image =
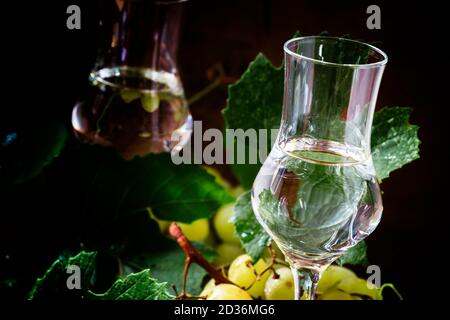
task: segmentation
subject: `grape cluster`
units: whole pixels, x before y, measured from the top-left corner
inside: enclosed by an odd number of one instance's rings
[[[267,253],[255,263],[249,255],[245,254],[236,235],[234,226],[230,221],[233,211],[233,204],[228,204],[219,209],[211,220],[205,219],[200,219],[189,224],[177,222],[188,239],[194,241],[202,241],[215,246],[217,257],[213,264],[227,271],[227,278],[234,284],[215,284],[214,279],[210,279],[206,284],[200,296],[209,300],[251,300],[255,299],[274,300],[294,300],[294,279],[290,268],[284,262],[284,256],[275,244],[272,254]],[[381,290],[365,280],[357,276],[354,272],[347,268],[331,264],[324,272],[319,282],[316,293],[319,300],[344,300],[381,299]],[[162,232],[166,232],[170,222],[156,219],[149,211],[152,218],[157,221]],[[270,263],[274,254],[281,263]]]
[[[200,295],[210,300],[248,300],[253,299],[276,300],[294,300],[294,280],[290,268],[283,266],[279,266],[274,268],[276,275],[270,269],[266,269],[268,265],[263,258],[253,264],[249,255],[244,254],[237,257],[231,264],[228,270],[228,277],[235,285],[223,284],[215,285],[214,279],[209,280]],[[363,279],[357,277],[355,273],[348,269],[343,267],[332,265],[324,273],[319,283],[317,290],[317,298],[320,300],[348,300],[379,299],[379,289],[374,286]]]

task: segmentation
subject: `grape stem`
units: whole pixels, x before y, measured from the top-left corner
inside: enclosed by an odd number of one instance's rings
[[[178,299],[197,299],[195,300],[202,299],[207,299],[207,296],[196,295],[192,295],[187,293],[178,294],[178,292],[175,284],[172,284],[172,289],[174,290],[175,294]]]
[[[222,273],[214,268],[202,255],[192,244],[183,233],[181,228],[175,223],[172,223],[169,228],[169,233],[171,237],[175,240],[184,252],[186,256],[183,278],[183,288],[180,297],[185,298],[189,298],[189,296],[186,292],[186,285],[187,275],[191,264],[195,263],[202,267],[214,279],[216,284],[225,283],[229,284],[233,284],[229,279],[225,277]]]
[[[237,79],[230,77],[226,76],[223,66],[220,64],[215,64],[207,70],[207,78],[212,79],[216,73],[217,75],[215,80],[208,84],[205,88],[198,92],[188,99],[188,105],[190,106],[205,97],[217,87],[224,84],[226,85],[234,83]]]
[[[263,270],[260,275],[262,275],[266,272],[270,270],[272,270],[273,274],[272,276],[274,279],[278,279],[279,277],[279,276],[274,267],[274,266],[277,261],[276,257],[277,258],[275,250],[273,249],[271,244],[270,243],[267,247],[269,252],[271,256],[271,259],[269,264],[266,269]]]

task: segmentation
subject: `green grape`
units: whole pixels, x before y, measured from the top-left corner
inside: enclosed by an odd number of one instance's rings
[[[280,276],[276,279],[272,276],[269,277],[266,282],[264,291],[266,300],[294,300],[294,281],[293,277],[292,272],[289,268],[285,267],[280,267],[282,268],[276,269],[276,273]]]
[[[334,265],[330,265],[323,273],[319,281],[317,288],[317,293],[325,293],[329,289],[335,286],[343,280],[348,278],[352,278],[357,279],[356,274],[352,271],[346,268]]]
[[[203,165],[202,167],[206,172],[214,177],[216,183],[223,187],[225,190],[231,193],[232,193],[233,188],[229,181],[228,181],[225,179],[223,177],[220,172],[216,168],[209,166]]]
[[[209,295],[215,287],[215,281],[214,279],[210,279],[205,286],[200,294],[200,296],[206,297],[204,296],[209,296]]]
[[[234,224],[229,221],[233,213],[233,204],[227,204],[219,209],[215,215],[213,221],[214,226],[218,236],[222,241],[235,244],[240,245],[240,240],[236,237]]]
[[[267,265],[263,259],[258,260],[253,266],[251,257],[245,254],[236,258],[231,264],[228,272],[228,276],[231,281],[240,287],[246,289],[249,294],[256,298],[264,298],[264,289],[265,283],[271,272],[265,272],[262,276],[261,274],[267,267]],[[258,281],[256,274],[260,275]]]
[[[189,224],[177,222],[184,234],[189,240],[196,241],[203,241],[207,239],[210,232],[209,227],[209,223],[208,219],[199,219]]]
[[[165,220],[161,220],[157,218],[156,217],[153,213],[150,208],[147,208],[147,210],[149,214],[150,218],[157,222],[160,230],[163,234],[164,233],[166,232],[168,228],[171,223],[171,221]]]
[[[230,264],[236,257],[243,254],[244,253],[240,246],[238,246],[234,244],[226,243],[221,243],[223,244],[219,244],[216,248],[217,256],[215,261],[215,265],[220,266],[226,266]]]
[[[171,223],[171,222],[172,221],[164,220],[155,219],[158,224],[159,228],[162,233],[165,233],[168,229]]]
[[[354,300],[352,296],[349,294],[340,290],[332,289],[318,296],[319,301],[320,300]]]
[[[372,299],[377,299],[379,290],[376,286],[369,282],[364,279],[358,278],[347,278],[342,280],[342,281],[338,283],[337,288],[350,294],[356,294],[370,297]]]
[[[252,300],[252,298],[247,292],[236,286],[231,284],[219,284],[213,288],[207,298],[207,300]]]
[[[207,237],[204,241],[204,243],[212,247],[215,247],[217,244],[217,240],[213,232],[211,232],[211,221],[209,221],[209,226],[208,224],[209,232]]]
[[[142,93],[140,97],[141,104],[144,110],[150,113],[154,112],[159,107],[160,103],[160,99],[157,93],[155,92],[151,92],[147,93]]]

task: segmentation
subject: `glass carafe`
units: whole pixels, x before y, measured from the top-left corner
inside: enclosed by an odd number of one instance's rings
[[[102,30],[106,35],[105,45],[101,44],[96,64],[89,77],[90,90],[85,100],[77,103],[72,112],[72,124],[77,136],[84,141],[96,144],[115,147],[124,159],[129,159],[151,153],[170,152],[175,146],[180,149],[190,136],[192,122],[177,68],[176,54],[183,1],[145,0],[102,1],[103,16],[102,21]]]
[[[323,37],[305,37],[291,40],[285,44],[285,87],[281,126],[275,144],[255,179],[252,191],[252,204],[257,219],[284,253],[294,273],[296,298],[313,299],[316,285],[323,270],[347,250],[369,235],[379,223],[382,212],[381,195],[371,156],[370,142],[372,121],[378,90],[387,58],[382,51],[370,45],[346,39]]]

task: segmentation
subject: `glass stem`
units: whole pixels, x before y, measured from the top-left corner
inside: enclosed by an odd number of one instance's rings
[[[301,268],[291,267],[294,279],[295,293],[295,300],[300,300],[301,296],[305,300],[315,300],[315,294],[317,286],[320,276],[320,272],[316,270],[307,268]]]

